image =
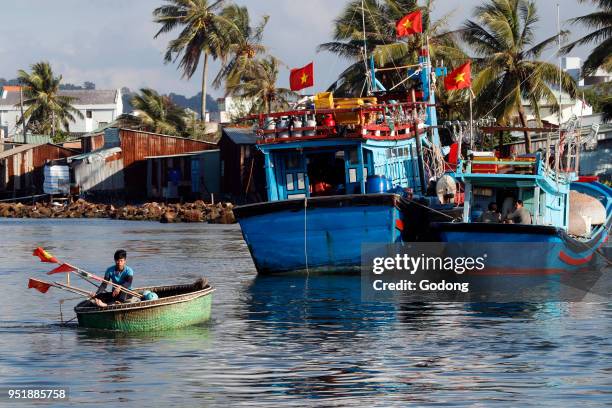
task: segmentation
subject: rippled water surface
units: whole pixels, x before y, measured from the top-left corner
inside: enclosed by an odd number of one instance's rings
[[[234,406],[238,405],[357,406],[439,405],[444,406],[595,406],[612,405],[612,306],[608,303],[482,305],[474,304],[400,304],[360,302],[360,277],[339,276],[281,277],[257,277],[238,226],[197,225],[97,220],[0,220],[0,384],[31,386],[38,384],[68,386],[72,406]],[[26,289],[28,276],[45,278],[52,265],[38,262],[30,253],[35,246],[44,246],[57,256],[100,275],[112,262],[112,254],[120,246],[128,251],[128,264],[136,270],[135,285],[189,282],[204,274],[214,284],[213,319],[209,324],[173,332],[135,335],[94,331],[59,325],[59,301],[67,298],[62,309],[65,320],[73,317],[74,296],[52,289],[45,295]],[[0,403],[12,406],[5,398]]]

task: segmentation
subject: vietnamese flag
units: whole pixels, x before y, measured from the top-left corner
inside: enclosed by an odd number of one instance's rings
[[[422,25],[422,12],[419,10],[408,14],[401,19],[396,23],[396,29],[398,37],[402,37],[414,34],[423,32]]]
[[[28,288],[33,288],[37,290],[42,293],[46,293],[52,285],[48,283],[38,280],[30,278],[28,284]]]
[[[290,73],[290,90],[295,91],[314,86],[314,63],[312,62],[307,65],[301,68],[292,69]]]
[[[61,273],[77,271],[77,269],[72,266],[68,264],[64,263],[65,264],[62,264],[56,268],[49,272],[47,272],[47,275],[49,275],[57,273]]]
[[[33,252],[33,256],[37,256],[40,258],[41,262],[54,263],[59,263],[59,261],[53,256],[42,248],[38,246]]]
[[[446,90],[457,90],[471,87],[471,63],[472,62],[468,61],[452,71],[452,72],[445,77],[444,81],[444,85]]]

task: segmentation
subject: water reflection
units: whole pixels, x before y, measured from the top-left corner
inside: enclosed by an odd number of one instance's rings
[[[359,276],[257,276],[239,230],[234,226],[178,225],[100,221],[0,220],[0,246],[11,250],[0,252],[0,377],[4,383],[69,385],[72,405],[103,406],[126,404],[137,406],[277,406],[281,405],[310,406],[494,405],[555,405],[604,405],[609,402],[612,314],[611,303],[518,303],[362,302]],[[25,289],[26,276],[46,273],[49,265],[32,262],[31,249],[41,244],[93,271],[103,268],[117,247],[126,246],[139,284],[188,282],[203,274],[217,287],[213,301],[213,319],[209,324],[170,332],[131,334],[58,326],[57,300],[65,296],[51,291],[45,295]]]

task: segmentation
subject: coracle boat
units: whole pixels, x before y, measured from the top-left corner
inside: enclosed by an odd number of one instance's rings
[[[205,322],[210,319],[213,288],[208,283],[206,279],[199,279],[192,284],[149,287],[135,289],[136,292],[142,293],[146,290],[156,293],[159,299],[111,305],[104,307],[99,307],[87,300],[80,303],[74,309],[80,326],[88,328],[134,332],[167,330],[180,328]],[[103,296],[111,296],[108,292],[99,299],[103,301],[111,300]]]

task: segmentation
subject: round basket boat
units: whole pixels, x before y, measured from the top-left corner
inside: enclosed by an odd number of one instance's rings
[[[210,319],[211,311],[212,294],[214,290],[205,279],[200,279],[192,284],[138,288],[133,290],[140,293],[146,290],[154,292],[158,295],[158,299],[109,305],[105,307],[98,307],[88,300],[79,303],[74,309],[81,327],[132,332],[166,330],[180,328],[205,322]],[[99,297],[103,301],[109,300],[110,292]]]

